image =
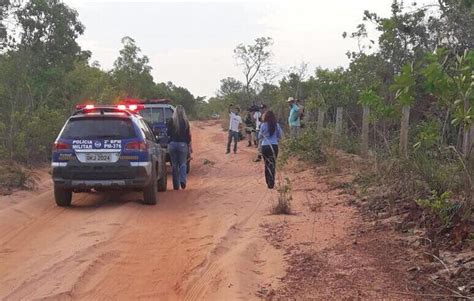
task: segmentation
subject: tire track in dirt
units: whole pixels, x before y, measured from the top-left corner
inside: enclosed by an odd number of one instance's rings
[[[335,205],[342,199],[334,194],[325,199],[319,180],[304,173],[290,175],[300,184],[295,186],[294,201],[297,215],[285,217],[269,215],[270,207],[277,198],[277,192],[266,189],[263,176],[263,163],[252,163],[257,151],[240,143],[238,154],[225,155],[226,134],[216,122],[193,123],[194,152],[188,188],[183,191],[169,191],[158,194],[158,205],[146,207],[140,203],[141,193],[115,194],[75,194],[72,208],[59,208],[55,206],[50,182],[37,192],[20,192],[8,197],[0,197],[0,299],[10,300],[43,298],[50,299],[106,299],[121,300],[142,299],[191,300],[209,299],[213,300],[260,299],[256,292],[263,286],[275,289],[285,284],[280,280],[286,275],[285,249],[275,248],[266,241],[262,224],[271,225],[284,221],[292,225],[289,238],[306,246],[310,239],[317,250],[340,245],[341,240],[349,237],[348,230],[353,224],[354,214]],[[316,230],[311,232],[312,217],[303,210],[306,192],[309,186],[320,189],[315,192],[323,203]],[[319,283],[318,289],[336,288],[347,284],[347,277],[331,277],[331,283]],[[344,272],[346,256],[336,253],[341,259],[336,267]],[[387,276],[368,268],[376,279],[388,280]],[[42,181],[47,183],[49,175],[44,171]],[[366,264],[376,267],[372,261],[366,260]],[[318,296],[328,296],[325,291]],[[170,178],[167,187],[172,187]]]
[[[219,242],[210,252],[205,260],[192,271],[192,274],[197,275],[187,281],[191,284],[188,283],[184,300],[197,300],[202,299],[208,289],[223,280],[218,277],[221,272],[222,274],[223,267],[222,258],[226,256],[231,250],[233,246],[237,244],[241,234],[244,230],[243,229],[248,223],[250,219],[254,216],[262,202],[262,198],[256,205],[249,215],[239,222],[231,226],[225,235],[221,238]],[[265,198],[266,194],[262,197]]]
[[[266,193],[260,177],[262,168],[251,161],[255,154],[255,149],[240,149],[238,155],[225,156],[225,134],[217,126],[204,124],[193,131],[195,153],[188,188],[184,191],[171,191],[160,193],[158,205],[150,207],[139,204],[140,194],[74,194],[73,207],[64,209],[55,206],[50,185],[42,185],[42,192],[22,192],[9,197],[1,197],[0,218],[0,281],[0,299],[64,298],[69,299],[133,299],[137,298],[154,299],[161,298],[182,299],[195,293],[200,297],[224,290],[220,283],[233,282],[233,293],[238,293],[239,274],[234,271],[238,268],[235,264],[244,248],[257,245],[258,219],[252,220],[261,209],[256,199]],[[205,289],[206,282],[198,281],[201,273],[216,280],[212,290]],[[256,268],[247,264],[249,275]],[[212,166],[203,164],[206,159],[213,162]],[[44,171],[45,180],[50,176]]]

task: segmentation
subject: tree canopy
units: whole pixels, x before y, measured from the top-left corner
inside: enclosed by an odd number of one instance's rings
[[[124,97],[141,98],[169,98],[176,104],[182,104],[192,118],[196,113],[196,107],[202,103],[202,98],[193,96],[186,88],[176,86],[172,83],[155,83],[151,74],[152,67],[147,56],[143,54],[133,38],[125,36],[122,40],[122,48],[112,70],[102,70],[98,64],[89,62],[91,52],[81,49],[76,39],[84,33],[85,27],[80,21],[77,12],[60,0],[45,0],[13,1],[1,0],[0,8],[0,108],[0,159],[9,159],[32,163],[42,161],[48,158],[51,144],[65,120],[72,111],[75,104],[83,102],[112,103]]]

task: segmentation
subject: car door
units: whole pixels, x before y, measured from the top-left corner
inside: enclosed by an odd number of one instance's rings
[[[148,149],[150,156],[152,156],[153,161],[156,162],[158,159],[160,154],[159,153],[159,146],[157,142],[156,138],[147,122],[143,119],[141,118],[139,119],[140,127],[147,141]]]

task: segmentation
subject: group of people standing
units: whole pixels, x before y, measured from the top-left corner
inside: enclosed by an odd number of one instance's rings
[[[258,154],[255,161],[261,161],[263,156],[265,168],[264,172],[267,186],[269,189],[273,189],[275,184],[276,168],[276,160],[278,156],[279,146],[279,142],[283,135],[282,127],[278,124],[275,114],[272,111],[268,110],[266,104],[259,107],[253,106],[248,110],[244,121],[248,144],[247,146],[251,147],[253,143],[258,149]],[[226,154],[229,154],[232,142],[234,142],[233,152],[237,153],[237,144],[240,139],[240,126],[242,123],[242,119],[239,115],[241,108],[231,105],[229,107],[229,131]],[[298,136],[301,128],[301,121],[303,109],[294,98],[290,97],[287,101],[288,102],[290,111],[288,119],[288,123],[290,128],[290,137],[294,138]]]
[[[229,126],[227,148],[226,154],[231,153],[231,145],[234,141],[233,150],[234,154],[237,153],[237,144],[240,139],[241,125],[245,124],[245,131],[247,135],[249,148],[254,144],[258,149],[258,154],[255,161],[260,161],[263,157],[265,169],[264,171],[267,187],[272,190],[275,186],[276,166],[276,162],[279,150],[279,142],[283,135],[283,131],[273,111],[267,109],[267,105],[255,106],[247,112],[244,123],[239,115],[241,109],[237,106],[229,105]],[[192,152],[191,136],[190,125],[184,109],[182,105],[178,105],[167,125],[167,129],[169,140],[168,148],[172,166],[173,184],[173,188],[177,190],[186,188],[187,166],[188,154]],[[290,129],[290,137],[294,138],[298,136],[300,131],[303,112],[302,106],[294,98],[290,97],[287,101],[289,108],[289,113],[288,122]]]

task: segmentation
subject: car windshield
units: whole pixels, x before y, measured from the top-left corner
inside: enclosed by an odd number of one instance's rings
[[[165,122],[163,109],[161,108],[145,108],[141,110],[140,111],[140,115],[148,121],[148,122],[152,124]]]
[[[67,124],[61,136],[62,138],[67,139],[97,138],[108,139],[127,139],[135,137],[135,132],[131,120],[122,118],[99,118],[81,118],[71,119]]]

